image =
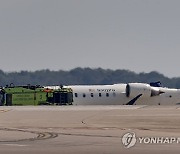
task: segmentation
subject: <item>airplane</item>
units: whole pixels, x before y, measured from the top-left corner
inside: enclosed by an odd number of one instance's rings
[[[153,82],[149,84],[145,83],[130,83],[124,84],[102,85],[75,85],[63,86],[66,88],[71,88],[73,92],[73,105],[179,105],[180,103],[180,89],[174,89],[170,88],[162,87],[160,82],[159,81],[157,82]],[[48,86],[45,88],[55,89],[62,88],[62,86]]]

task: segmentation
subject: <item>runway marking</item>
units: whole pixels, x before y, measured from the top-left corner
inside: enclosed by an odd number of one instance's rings
[[[120,138],[120,136],[106,135],[102,135],[88,134],[82,134],[68,133],[58,133],[59,135],[72,136],[77,136],[90,137],[98,137],[111,138]]]
[[[28,146],[29,145],[16,144],[2,144],[0,145],[7,146],[11,146],[24,147]]]
[[[12,128],[0,128],[0,130],[7,131],[17,131],[26,133],[30,133],[38,135],[36,137],[28,138],[20,139],[4,140],[0,140],[0,143],[4,143],[2,142],[6,143],[11,142],[11,143],[15,142],[26,141],[32,141],[41,140],[50,139],[58,137],[58,134],[56,133],[50,132],[46,132],[32,131],[20,129]]]
[[[165,113],[167,114],[153,114],[155,115],[144,114],[138,115],[134,114],[120,115],[109,115],[106,117],[133,117],[131,116],[136,117],[148,117],[146,116],[151,117],[155,117],[159,116],[163,117],[172,116],[177,116],[180,114],[169,114]]]
[[[130,106],[126,105],[89,105],[85,106],[5,106],[1,107],[0,111],[4,112],[12,110],[17,111],[100,111],[114,110],[118,109],[123,110],[125,109],[130,110],[143,108],[147,106],[148,105],[133,105],[135,106],[129,105]]]

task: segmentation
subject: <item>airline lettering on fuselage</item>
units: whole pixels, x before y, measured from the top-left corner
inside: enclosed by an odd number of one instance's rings
[[[115,89],[97,89],[98,92],[115,92]]]
[[[95,92],[95,89],[89,89],[89,92]]]
[[[115,89],[98,89],[97,88],[97,92],[115,92]],[[95,92],[96,90],[94,89],[89,89],[89,92]]]

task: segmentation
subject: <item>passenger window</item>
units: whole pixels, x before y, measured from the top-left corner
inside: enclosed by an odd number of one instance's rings
[[[91,97],[94,97],[93,93],[91,93]]]
[[[106,97],[109,97],[109,93],[106,93]]]
[[[86,95],[87,94],[83,93],[83,97],[86,97]]]
[[[103,94],[99,93],[99,97],[103,96],[101,95]]]
[[[78,95],[79,94],[75,93],[75,97],[78,97]]]
[[[114,91],[113,94],[114,98],[116,95],[116,93]]]

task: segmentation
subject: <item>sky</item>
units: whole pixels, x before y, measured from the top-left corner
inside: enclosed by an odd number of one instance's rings
[[[24,70],[33,71],[42,69],[59,70],[69,70],[78,67],[85,67],[111,69],[127,69],[137,73],[142,72],[146,72],[157,71],[169,77],[180,77],[180,1],[178,0],[0,0],[0,69],[7,72]]]

